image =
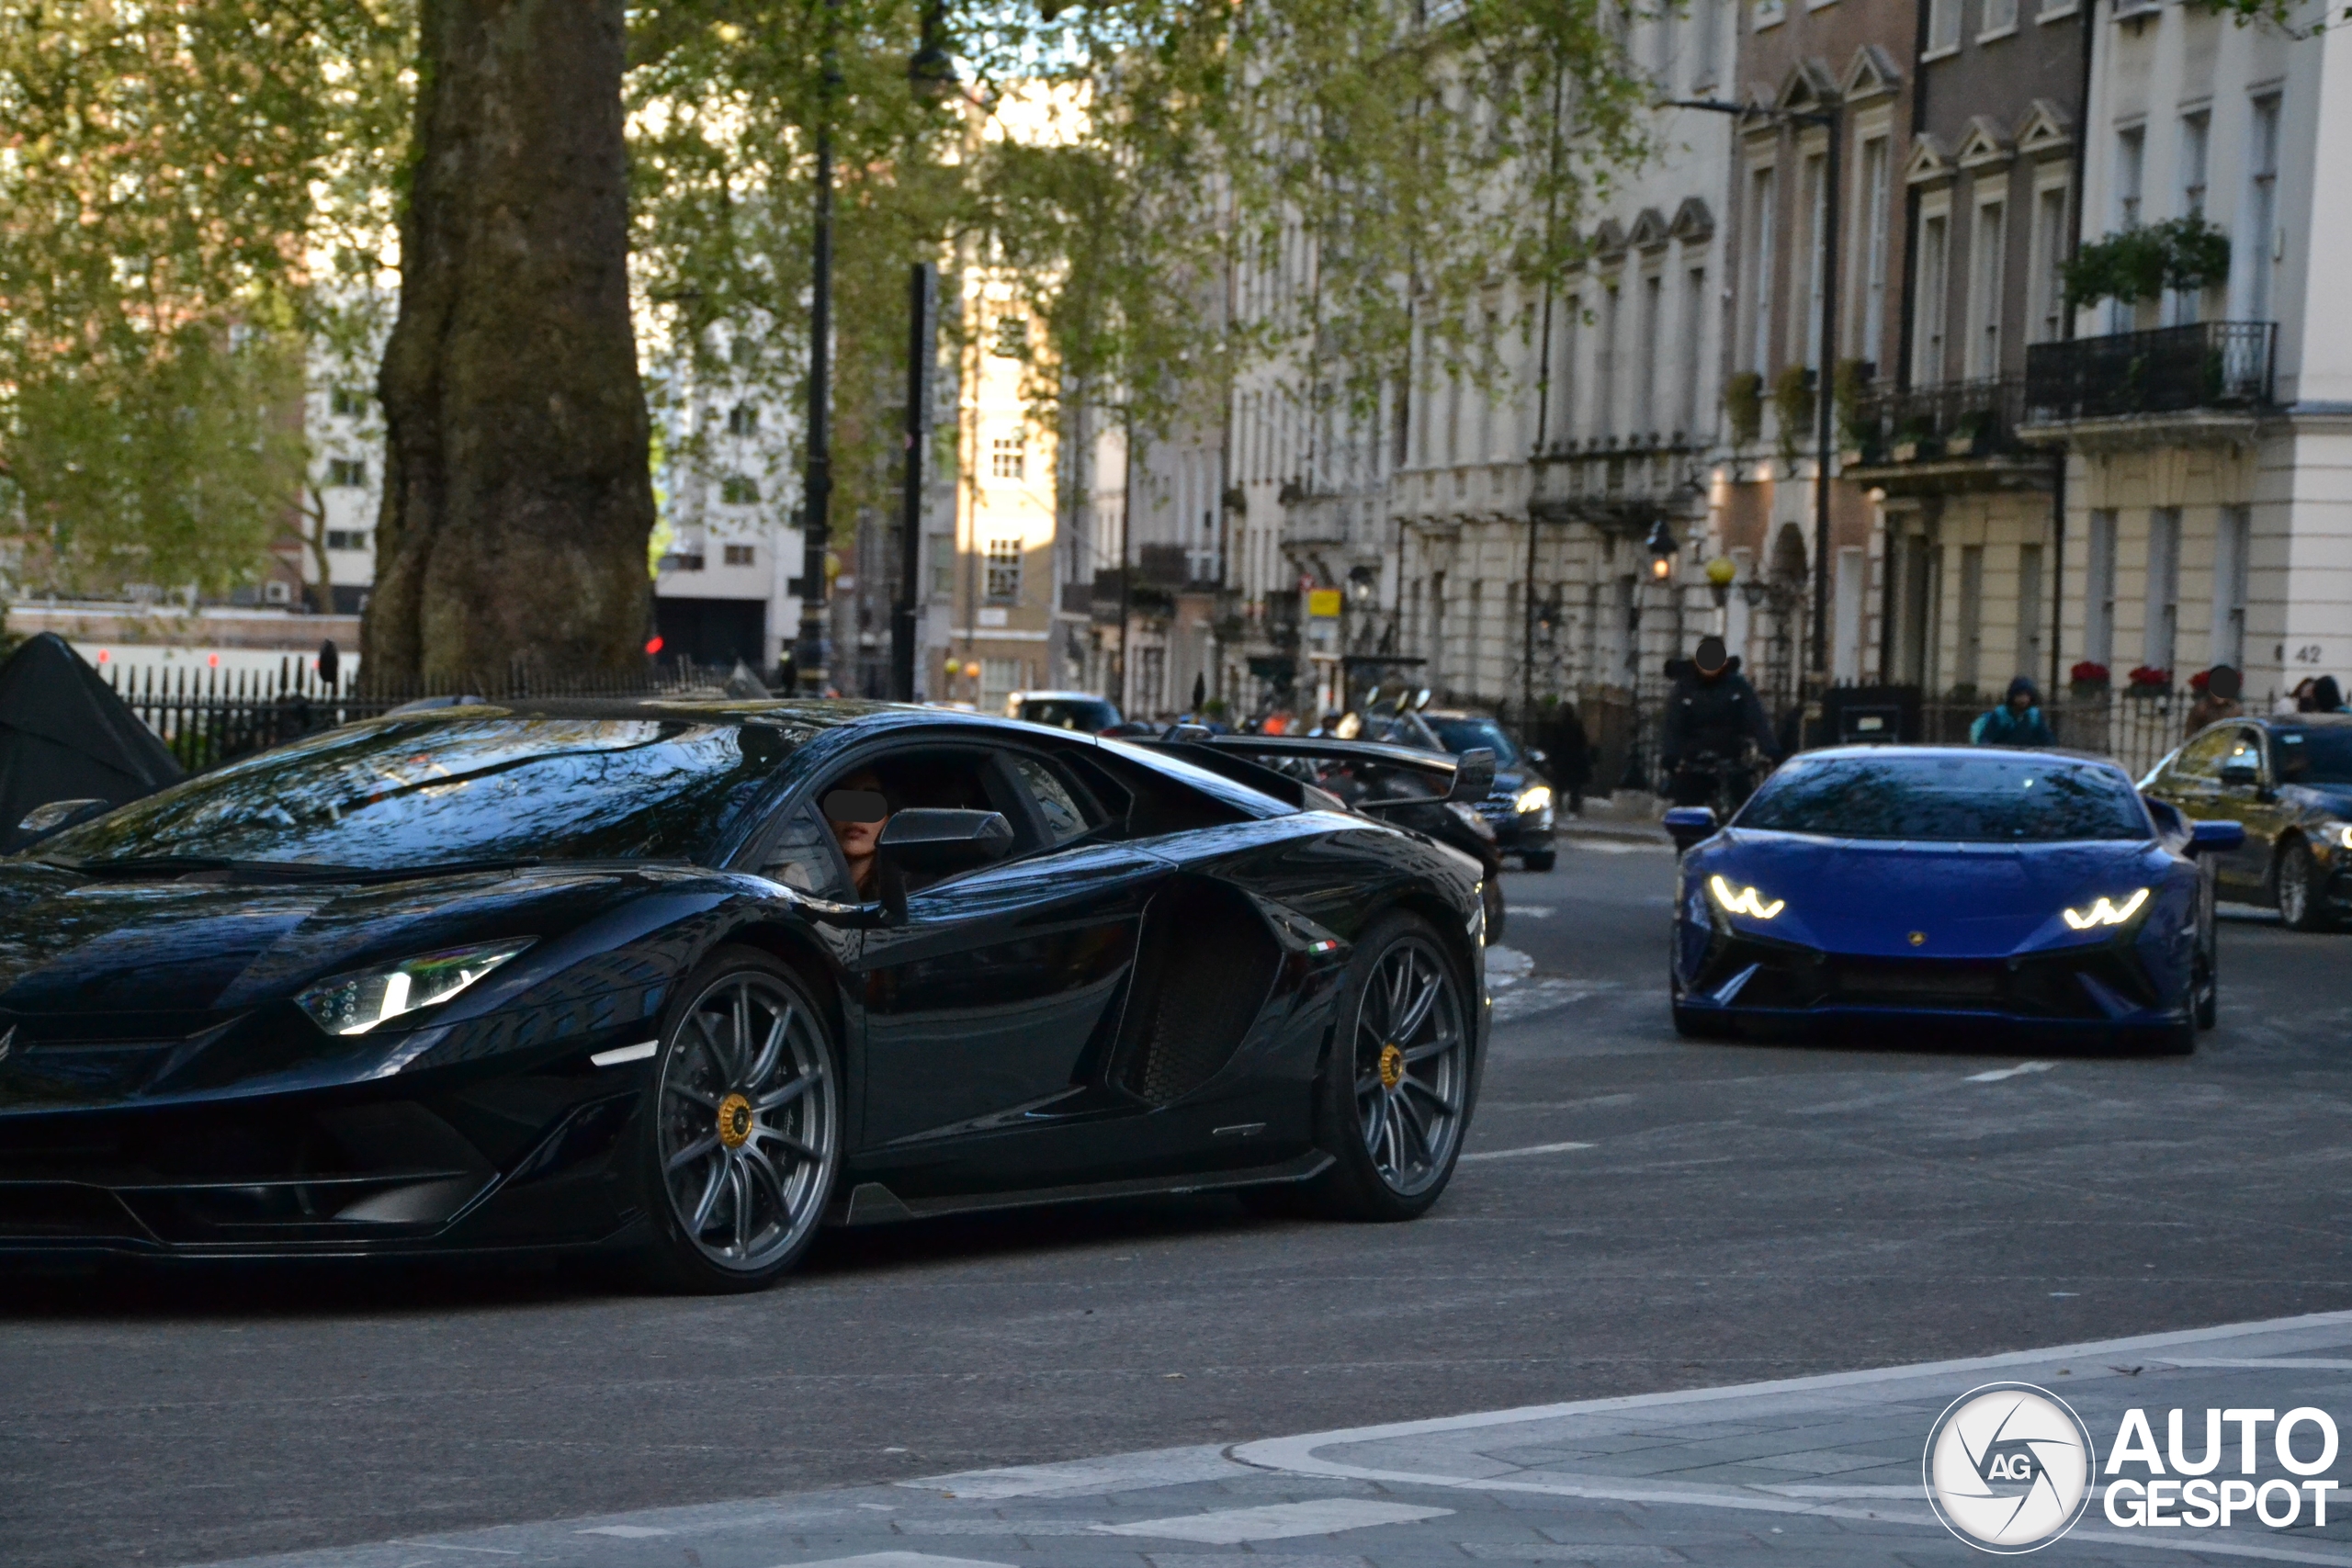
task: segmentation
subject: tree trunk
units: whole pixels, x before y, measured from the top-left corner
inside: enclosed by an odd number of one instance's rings
[[[653,519],[648,427],[628,299],[628,196],[621,88],[626,50],[623,0],[424,0],[421,12],[418,112],[402,241],[401,304],[379,377],[389,439],[376,581],[361,636],[369,683],[502,682],[516,664],[569,676],[620,673],[641,666],[650,598],[646,547]]]

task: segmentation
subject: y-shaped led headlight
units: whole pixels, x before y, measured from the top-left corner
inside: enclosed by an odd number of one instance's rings
[[[2137,912],[2149,897],[2151,890],[2143,887],[2133,892],[2119,904],[2103,896],[2099,897],[2086,909],[2067,908],[2064,912],[2068,927],[2078,931],[2103,926],[2120,926]]]
[[[1710,876],[1708,886],[1717,904],[1728,913],[1744,914],[1763,920],[1772,920],[1785,907],[1785,899],[1765,901],[1755,887],[1749,886],[1735,891],[1720,874]]]
[[[535,939],[525,939],[420,954],[382,967],[330,977],[304,990],[294,1000],[327,1032],[357,1035],[397,1018],[447,1000],[526,949]]]

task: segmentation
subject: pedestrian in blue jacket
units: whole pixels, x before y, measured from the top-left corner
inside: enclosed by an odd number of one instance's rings
[[[2056,742],[2039,708],[2039,691],[2030,678],[2021,675],[2011,681],[2004,705],[1978,716],[1969,732],[1972,744],[2018,747],[2050,747]]]

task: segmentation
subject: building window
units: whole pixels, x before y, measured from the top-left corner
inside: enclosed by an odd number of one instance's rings
[[[1776,243],[1775,170],[1767,166],[1755,171],[1751,176],[1750,214],[1753,238],[1749,300],[1749,368],[1767,377],[1773,368],[1770,340]]]
[[[2101,666],[2112,666],[2115,610],[2117,513],[2110,509],[2100,509],[2090,512],[2086,574],[2085,632],[2084,660]]]
[[[364,460],[335,458],[328,461],[326,483],[331,488],[364,488],[367,483],[367,466]]]
[[[1028,346],[1028,322],[1025,317],[1018,314],[1006,314],[995,318],[991,354],[998,357],[1017,359],[1024,356]]]
[[[2043,630],[2043,550],[2041,544],[2023,544],[2018,548],[2017,604],[2018,617],[2015,672],[2039,678],[2044,660]]]
[[[732,505],[745,505],[756,503],[760,500],[758,488],[754,479],[744,475],[728,475],[722,479],[720,488],[722,503]]]
[[[749,436],[756,434],[759,427],[759,412],[756,406],[749,403],[739,403],[729,410],[726,426],[729,434],[736,436]]]
[[[1923,387],[1939,384],[1944,378],[1944,350],[1948,311],[1948,254],[1949,214],[1923,215],[1920,234],[1913,385]]]
[[[2136,227],[2142,220],[2143,193],[2145,144],[2144,126],[2131,126],[2118,130],[2116,161],[2117,227],[2122,229]]]
[[[2068,245],[2066,228],[2068,191],[2064,186],[2039,191],[2036,199],[2030,280],[2034,293],[2030,312],[2035,342],[2052,342],[2062,335],[2064,325],[2064,292],[2063,274]]]
[[[1659,364],[1662,355],[1663,277],[1653,273],[1643,277],[1640,322],[1642,364],[1639,368],[1639,429],[1655,433],[1662,424],[1657,395]]]
[[[2182,213],[2193,216],[2202,216],[2206,208],[2208,152],[2210,137],[2210,114],[2203,109],[2183,115],[2181,122],[2181,141],[2180,162],[2182,186]]]
[[[1721,0],[1692,0],[1691,10],[1692,34],[1692,67],[1690,86],[1694,90],[1715,85],[1717,71],[1717,40]]]
[[[1019,539],[996,539],[989,542],[987,548],[985,589],[987,599],[996,603],[1012,603],[1020,599],[1022,581],[1022,547]]]
[[[952,535],[935,534],[929,536],[929,556],[932,570],[932,592],[934,597],[952,597],[955,592],[956,561]]]
[[[1684,346],[1679,371],[1680,402],[1676,429],[1686,437],[1696,438],[1700,416],[1699,394],[1704,364],[1703,344],[1708,299],[1708,275],[1704,267],[1693,267],[1687,273],[1681,332]]]
[[[2244,290],[2248,320],[2267,321],[2271,313],[2273,270],[2278,249],[2277,197],[2279,99],[2274,96],[2255,100],[2247,166],[2250,187],[2245,234],[2236,251],[2245,258],[2248,281]]]
[[[755,547],[749,544],[728,544],[723,547],[723,564],[731,567],[752,567],[755,563]]]
[[[1804,236],[1807,279],[1805,320],[1800,330],[1804,345],[1803,362],[1807,369],[1818,370],[1824,361],[1821,325],[1823,296],[1826,282],[1821,246],[1826,225],[1826,155],[1815,154],[1805,157],[1804,170],[1806,232]]]
[[[2219,519],[2216,547],[2211,664],[2227,664],[2243,671],[2250,552],[2251,513],[2247,506],[2222,507]]]
[[[326,547],[331,551],[365,551],[368,547],[369,534],[368,530],[349,530],[329,529],[326,535]]]
[[[329,400],[331,412],[334,415],[347,417],[359,417],[367,412],[367,394],[357,389],[345,387],[336,387],[331,391]]]
[[[1984,0],[1982,39],[1992,39],[2014,32],[2018,19],[2018,0]]]
[[[1973,265],[1970,295],[1971,327],[1968,351],[1971,360],[1968,374],[1979,379],[1998,376],[2001,368],[2001,320],[2003,313],[2002,288],[2007,257],[2006,203],[1996,201],[1979,204],[1975,213]]]
[[[2177,508],[2157,508],[2151,513],[2147,563],[2145,631],[2143,663],[2153,670],[2172,671],[2177,633],[2177,589],[2181,511]]]
[[[1020,437],[1001,437],[991,440],[990,472],[994,479],[1021,480],[1025,476],[1025,447]]]
[[[1864,248],[1861,270],[1864,284],[1861,303],[1860,358],[1874,367],[1883,366],[1883,335],[1888,270],[1891,151],[1889,139],[1882,135],[1864,142],[1861,158],[1862,242]]]
[[[1028,684],[1026,661],[1016,659],[982,659],[978,707],[982,713],[1001,713],[1010,695]]]
[[[1960,551],[1956,684],[1973,691],[1980,684],[1982,670],[1984,547],[1965,545]]]
[[[1929,0],[1928,51],[1930,54],[1956,50],[1960,42],[1962,28],[1962,0]]]

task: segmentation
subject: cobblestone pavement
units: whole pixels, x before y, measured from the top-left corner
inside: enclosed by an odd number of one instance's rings
[[[2205,1452],[2205,1409],[2352,1412],[2352,1312],[1922,1365],[1494,1412],[1216,1447],[1190,1447],[695,1507],[669,1508],[241,1561],[234,1568],[453,1568],[463,1563],[591,1568],[1410,1568],[1457,1563],[1954,1564],[1984,1560],[1939,1526],[1921,1489],[1921,1453],[1936,1416],[1960,1394],[1986,1382],[2029,1382],[2056,1392],[2082,1416],[2104,1463],[2131,1408],[2145,1411],[2154,1442],[2170,1455],[2170,1410],[2187,1410],[2186,1458],[2218,1481],[2242,1473],[2241,1427],[2227,1425],[2220,1454]],[[2256,1427],[2247,1490],[2283,1481],[2265,1502],[2278,1517],[2297,1490],[2296,1524],[2277,1529],[2244,1512],[2228,1526],[2115,1527],[2101,1485],[2081,1524],[2037,1560],[2057,1565],[2272,1562],[2352,1565],[2352,1496],[2316,1525],[2307,1481],[2344,1477],[2340,1462],[2317,1478],[2289,1473],[2275,1450],[2274,1424]],[[2292,1450],[2306,1463],[2319,1458],[2319,1429],[2299,1425]],[[2122,1474],[2149,1475],[2135,1459]]]

